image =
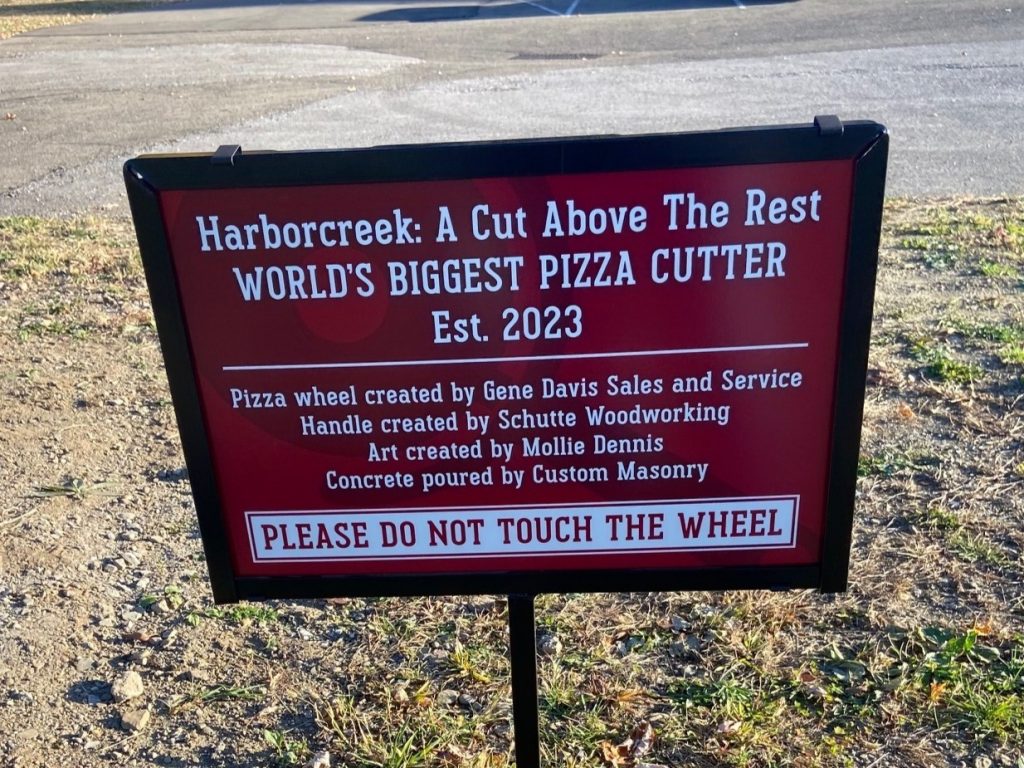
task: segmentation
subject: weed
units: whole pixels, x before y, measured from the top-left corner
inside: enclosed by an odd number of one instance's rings
[[[428,710],[414,711],[398,710],[387,700],[383,717],[375,717],[362,709],[352,696],[340,696],[329,702],[314,701],[314,711],[317,723],[324,730],[340,741],[349,757],[349,764],[361,768],[418,768],[435,765],[437,753],[455,738],[459,731]]]
[[[304,762],[310,755],[310,749],[305,739],[292,739],[286,731],[266,729],[263,733],[265,740],[274,751],[276,764],[281,767],[298,765]]]
[[[1006,347],[999,352],[1000,361],[1005,365],[1024,365],[1024,345],[1015,345]]]
[[[939,462],[935,457],[917,455],[909,452],[903,453],[887,449],[868,456],[861,456],[858,461],[858,476],[863,477],[877,476],[892,477],[909,470],[914,471],[922,471],[937,466]]]
[[[112,483],[105,481],[94,483],[88,483],[82,478],[72,478],[59,485],[41,486],[36,487],[33,496],[40,497],[66,497],[80,502],[90,495],[111,487]]]
[[[930,245],[930,240],[924,237],[917,236],[913,237],[908,237],[904,238],[899,241],[899,247],[908,250],[914,250],[925,251],[929,249]]]
[[[983,372],[980,366],[955,359],[943,345],[931,345],[928,341],[919,339],[911,345],[911,354],[918,360],[926,364],[925,373],[930,377],[946,383],[961,385],[969,385],[982,378]]]
[[[961,521],[958,515],[954,512],[944,507],[936,506],[929,506],[912,517],[913,521],[925,528],[941,531],[953,531],[961,527]]]
[[[195,626],[204,618],[223,620],[233,624],[246,626],[252,624],[262,625],[279,621],[280,615],[278,610],[266,605],[243,603],[238,603],[222,607],[211,607],[201,611],[194,611],[189,613],[186,620],[189,624]]]
[[[1020,270],[1015,266],[997,261],[986,259],[981,259],[978,264],[979,272],[986,277],[995,278],[1003,278],[1018,279],[1022,276]]]
[[[493,680],[486,670],[491,652],[490,648],[478,647],[467,647],[457,640],[450,659],[455,670],[459,675],[467,677],[477,682],[488,684]]]
[[[982,534],[972,533],[964,529],[959,529],[948,538],[949,548],[962,559],[970,563],[981,562],[988,565],[1001,566],[1009,564],[1010,559],[1005,551],[986,539]]]
[[[980,323],[958,318],[951,321],[951,326],[966,338],[997,342],[1005,344],[1024,342],[1024,325],[1017,323],[994,324],[990,323]]]
[[[228,684],[219,684],[201,689],[192,693],[177,696],[167,702],[168,710],[172,713],[192,704],[201,704],[228,701],[260,701],[266,696],[266,688],[261,685],[239,686]]]
[[[181,588],[176,585],[166,585],[162,594],[147,593],[140,598],[139,603],[141,607],[147,609],[161,602],[165,602],[174,611],[184,603],[184,597],[182,593]]]
[[[17,331],[19,340],[23,342],[34,336],[47,336],[68,337],[79,340],[87,338],[94,329],[88,324],[76,319],[76,315],[65,302],[55,301],[43,307],[30,307],[22,317],[19,323]]]

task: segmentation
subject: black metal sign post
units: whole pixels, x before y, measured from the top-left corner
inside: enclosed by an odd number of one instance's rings
[[[539,727],[536,633],[535,629],[534,594],[510,594],[508,598],[510,653],[516,764],[517,768],[540,768]]]

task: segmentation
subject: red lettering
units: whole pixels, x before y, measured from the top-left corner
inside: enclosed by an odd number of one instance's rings
[[[763,536],[765,532],[764,527],[765,520],[764,519],[768,510],[760,509],[751,510],[750,530],[748,534],[752,537],[759,537]]]
[[[701,511],[694,516],[689,516],[685,513],[680,512],[678,515],[681,530],[684,538],[698,538],[700,535],[705,515],[705,511]]]
[[[272,549],[272,544],[278,537],[277,528],[273,525],[262,524],[260,527],[264,540],[264,548],[268,550]]]

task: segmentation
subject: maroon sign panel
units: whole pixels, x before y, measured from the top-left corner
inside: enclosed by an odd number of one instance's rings
[[[139,158],[125,168],[164,347],[218,600],[250,596],[622,588],[617,584],[690,585],[696,573],[710,586],[843,586],[848,555],[850,515],[884,166],[885,132],[876,124],[855,124],[836,137],[811,128],[774,129],[766,158],[749,149],[769,131],[329,152],[235,155],[232,164],[191,157]],[[867,181],[863,155],[881,144]],[[829,556],[841,573],[829,581]],[[721,154],[744,147],[734,163]]]

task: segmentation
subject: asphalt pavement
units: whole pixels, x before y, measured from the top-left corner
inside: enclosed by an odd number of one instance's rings
[[[893,194],[938,196],[1024,194],[1024,5],[1014,0],[970,0],[836,3],[825,0],[756,3],[751,0],[559,0],[468,2],[238,2],[199,0],[158,6],[0,41],[0,113],[14,116],[0,122],[0,214],[65,214],[93,210],[125,211],[120,165],[128,157],[152,151],[211,151],[224,142],[260,149],[300,149],[437,141],[712,129],[732,126],[806,122],[821,113],[883,121],[893,136],[888,190]]]

